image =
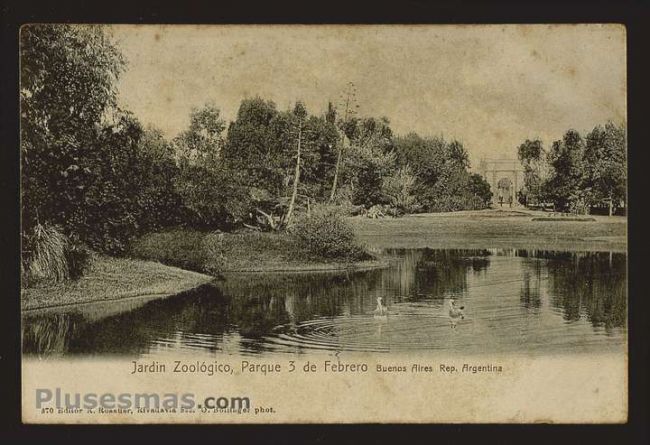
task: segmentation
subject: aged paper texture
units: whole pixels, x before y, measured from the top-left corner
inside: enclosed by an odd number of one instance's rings
[[[628,415],[626,33],[621,25],[208,25],[33,25],[21,27],[22,296],[22,414],[24,423],[625,423]]]

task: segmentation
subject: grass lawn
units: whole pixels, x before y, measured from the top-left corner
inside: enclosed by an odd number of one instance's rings
[[[171,295],[211,281],[213,277],[164,265],[156,262],[99,256],[94,261],[89,271],[80,279],[53,285],[33,286],[22,290],[22,309],[32,309],[90,302],[108,301],[122,299],[156,295],[161,296]]]
[[[593,251],[599,250],[623,252],[627,251],[627,217],[594,216],[595,221],[532,221],[534,217],[546,216],[543,212],[504,210],[469,211],[448,213],[411,215],[399,218],[389,218],[373,219],[358,217],[349,218],[360,240],[369,246],[377,249],[386,248],[506,248],[548,250]]]
[[[323,270],[360,269],[388,265],[382,261],[370,259],[363,261],[315,258],[311,257],[303,251],[289,235],[282,233],[247,232],[241,233],[225,233],[221,235],[221,241],[215,243],[214,235],[191,230],[178,229],[159,233],[153,233],[146,235],[134,243],[131,249],[131,255],[137,258],[156,261],[190,270],[207,273],[244,272],[317,271]],[[211,243],[216,244],[213,253],[205,247]],[[213,236],[212,241],[206,241],[206,236]],[[209,267],[218,262],[214,270]]]

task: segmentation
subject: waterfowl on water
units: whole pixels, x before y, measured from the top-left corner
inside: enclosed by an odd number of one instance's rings
[[[374,316],[384,316],[388,315],[388,311],[387,307],[383,305],[382,301],[382,297],[377,297],[377,306],[373,312]]]
[[[449,305],[449,316],[452,328],[456,328],[456,324],[460,319],[464,319],[464,306],[456,306],[455,300],[451,299]]]

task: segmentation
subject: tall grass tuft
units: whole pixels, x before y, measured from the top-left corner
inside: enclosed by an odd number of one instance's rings
[[[69,270],[66,255],[67,246],[69,242],[66,236],[54,226],[44,225],[39,224],[35,226],[33,233],[30,238],[30,253],[28,262],[27,273],[31,280],[39,281],[44,280],[58,282],[65,280],[69,277]]]
[[[21,270],[26,286],[41,281],[56,283],[80,277],[88,265],[90,257],[89,252],[84,248],[73,243],[58,227],[45,224],[37,224],[31,234],[26,238],[26,242]]]

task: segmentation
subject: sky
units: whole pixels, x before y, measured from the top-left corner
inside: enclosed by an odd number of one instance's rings
[[[440,135],[463,142],[475,166],[481,158],[515,158],[517,146],[527,139],[540,138],[547,147],[570,127],[584,133],[608,120],[626,122],[626,74],[625,29],[622,25],[423,25],[413,26],[201,25],[117,25],[110,28],[127,61],[127,67],[118,82],[119,105],[133,112],[145,125],[155,125],[171,138],[188,126],[190,110],[210,102],[218,106],[227,122],[235,118],[241,99],[258,96],[274,101],[281,110],[290,108],[295,101],[302,100],[312,114],[321,114],[329,101],[338,105],[349,81],[355,84],[360,116],[387,116],[395,133],[404,134],[414,131],[422,135]]]

